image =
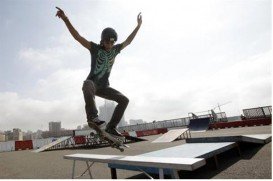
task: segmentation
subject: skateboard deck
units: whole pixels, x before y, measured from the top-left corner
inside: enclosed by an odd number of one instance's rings
[[[124,151],[124,148],[129,148],[129,146],[125,144],[124,145],[125,138],[123,137],[118,137],[108,133],[103,130],[95,124],[91,122],[88,122],[88,125],[98,133],[99,137],[103,140],[107,141],[113,149],[114,148],[115,148],[122,152]]]

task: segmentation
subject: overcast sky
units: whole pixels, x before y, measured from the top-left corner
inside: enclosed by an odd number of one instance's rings
[[[110,84],[129,98],[130,102],[125,114],[126,122],[130,119],[142,119],[148,122],[155,120],[162,120],[183,117],[187,117],[189,112],[198,112],[208,110],[225,103],[230,102],[220,108],[229,116],[242,115],[242,109],[247,108],[271,105],[272,93],[272,47],[271,0],[164,0],[160,1],[144,0],[117,0],[113,1],[99,0],[80,1],[64,0],[60,1],[38,0],[1,0],[0,6],[0,131],[8,130],[20,127],[23,131],[40,129],[47,130],[49,121],[62,121],[62,128],[73,129],[86,123],[82,85],[90,70],[90,52],[73,39],[63,22],[55,16],[56,12],[55,5],[63,9],[78,32],[88,40],[99,43],[101,31],[106,27],[113,27],[118,33],[118,43],[123,42],[137,25],[137,14],[142,11],[143,19],[143,24],[133,42],[118,55],[110,77]],[[104,103],[104,99],[96,98],[98,107]]]

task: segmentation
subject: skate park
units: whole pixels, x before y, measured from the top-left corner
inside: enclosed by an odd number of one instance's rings
[[[165,1],[83,1],[79,2],[55,1],[15,1],[1,1],[2,33],[1,61],[0,122],[0,179],[153,179],[272,179],[272,119],[271,98],[272,72],[271,65],[272,57],[271,36],[272,4],[270,0],[261,1]],[[125,142],[129,147],[122,152],[101,139],[94,130],[90,129],[88,122],[107,122],[115,117],[119,130],[126,138]],[[100,121],[96,117],[94,104],[86,109],[96,90],[90,81],[95,80],[103,84],[102,88],[112,88],[123,94],[123,108],[118,115],[124,115],[123,119],[117,119],[116,114],[109,112],[117,106],[116,101],[107,104],[106,99],[110,96],[96,97],[96,105]],[[118,36],[106,38],[102,34],[110,27]],[[233,102],[218,112],[214,108],[224,105],[229,102]],[[112,131],[117,127],[113,124]],[[107,55],[104,50],[110,51]],[[98,79],[94,78],[95,73]]]
[[[257,125],[258,121],[262,119],[255,118],[251,120],[257,124],[256,126],[238,126],[215,129],[211,129],[207,126],[208,129],[204,131],[192,131],[188,128],[175,127],[166,131],[160,130],[161,134],[152,134],[145,136],[141,136],[142,141],[136,141],[129,143],[130,147],[123,152],[114,149],[108,146],[98,147],[85,147],[74,148],[62,147],[64,148],[56,147],[50,151],[44,151],[35,153],[37,150],[26,150],[11,152],[4,152],[0,154],[5,164],[4,170],[8,170],[0,175],[1,178],[37,178],[68,179],[75,178],[82,175],[82,178],[108,179],[112,178],[125,179],[130,178],[139,179],[160,178],[201,179],[199,178],[212,179],[249,178],[271,178],[271,124],[266,125],[264,120],[264,125]],[[65,145],[69,139],[64,137],[64,140],[57,140],[57,143]],[[192,166],[188,167],[184,157],[190,158]],[[173,164],[167,169],[159,169],[161,165],[170,165],[170,161]],[[166,164],[161,164],[157,162],[161,158]],[[158,158],[155,164],[151,162],[154,157]],[[175,173],[171,168],[182,169]],[[141,135],[138,131],[133,135]],[[180,165],[176,167],[177,161]],[[143,134],[148,134],[146,130]],[[234,122],[234,125],[239,124]],[[166,137],[171,139],[167,140]]]

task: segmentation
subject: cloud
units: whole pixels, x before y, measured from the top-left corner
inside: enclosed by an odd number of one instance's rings
[[[222,107],[222,111],[226,112],[228,116],[240,115],[243,109],[253,107],[271,105],[271,70],[272,50],[258,55],[246,57],[236,63],[217,69],[207,69],[207,71],[199,71],[192,74],[187,73],[180,77],[178,72],[165,72],[164,69],[156,69],[150,70],[142,65],[144,62],[135,57],[123,57],[116,63],[114,72],[112,76],[112,85],[129,97],[130,101],[126,115],[126,119],[135,118],[133,119],[142,118],[146,121],[170,119],[177,117],[186,117],[189,112],[197,112],[210,110],[218,105],[231,101],[232,102]]]
[[[36,85],[30,89],[24,95],[14,92],[0,92],[0,126],[2,130],[12,129],[16,127],[20,128],[26,131],[30,129],[34,131],[38,129],[42,129],[44,130],[48,129],[48,122],[55,121],[62,121],[62,127],[68,129],[75,129],[76,126],[86,124],[84,101],[82,90],[82,85],[87,73],[89,72],[89,69],[60,69],[43,79],[39,79],[36,83]],[[98,107],[103,104],[103,100],[99,98],[100,99],[96,99]]]
[[[32,72],[33,71],[49,71],[56,70],[61,68],[70,67],[76,67],[76,68],[80,67],[86,63],[87,61],[90,65],[90,57],[88,57],[88,50],[83,51],[85,50],[83,48],[78,46],[74,42],[70,44],[69,43],[60,45],[58,46],[54,46],[41,49],[37,48],[25,48],[20,50],[18,54],[19,59],[24,62],[27,66],[31,67]]]
[[[22,98],[16,93],[9,92],[5,92],[0,94],[0,104],[1,102],[0,111],[1,116],[0,119],[0,125],[1,129],[6,130],[15,128],[19,128],[25,131],[30,130],[34,131],[38,129],[48,130],[48,122],[55,121],[62,121],[62,127],[75,129],[77,125],[85,124],[85,120],[84,107],[82,102],[67,98],[67,100],[62,100],[42,101],[38,99]]]
[[[82,84],[88,70],[84,69],[60,69],[43,79],[39,79],[35,88],[34,88],[32,93],[46,100],[47,99],[52,100],[50,99],[54,99],[63,100],[68,98],[71,99],[79,99],[77,95],[82,94],[81,89]]]
[[[48,122],[53,121],[62,121],[63,124],[71,125],[73,123],[72,120],[76,121],[81,122],[80,118],[82,118],[82,114],[79,114],[78,103],[74,104],[75,102],[54,100],[55,101],[42,101],[28,98],[26,99],[21,98],[17,93],[7,92],[3,93],[0,93],[0,100],[1,104],[0,109],[1,115],[0,119],[1,125],[1,129],[8,130],[6,129],[11,129],[16,127],[25,130],[34,129],[32,130],[38,129],[42,129],[40,128],[47,129],[48,127]]]
[[[33,48],[29,48],[21,50],[20,50],[19,54],[19,58],[25,61],[25,62],[33,67],[37,68],[39,70],[47,68],[58,67],[60,66],[62,62],[61,61],[56,55],[56,49],[35,50]]]

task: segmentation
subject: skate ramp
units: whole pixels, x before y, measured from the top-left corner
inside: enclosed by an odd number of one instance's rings
[[[242,141],[244,142],[248,142],[260,144],[266,144],[270,142],[271,142],[272,137],[271,134],[254,134],[252,135],[242,135]]]
[[[210,137],[201,137],[186,139],[186,143],[208,143],[225,142],[244,142],[260,144],[265,144],[271,142],[271,134],[255,134],[251,135],[246,135],[228,136]]]
[[[60,148],[64,146],[65,146],[66,141],[67,141],[72,137],[70,136],[66,136],[68,137],[63,137],[58,139],[55,141],[43,146],[44,147],[42,147],[38,149],[33,151],[33,152],[37,153],[51,149],[55,147],[59,147]]]
[[[210,118],[199,118],[197,119],[191,119],[188,127],[190,131],[201,132],[201,131],[205,131],[209,128]]]
[[[124,135],[125,139],[131,141],[135,142],[144,141],[148,141],[145,139],[141,138],[128,135]]]
[[[136,156],[147,157],[158,157],[158,159],[163,158],[196,158],[202,158],[206,159],[210,158],[214,158],[216,166],[218,167],[217,155],[227,151],[234,148],[238,148],[237,144],[234,142],[223,142],[221,143],[188,143],[172,147],[146,153]],[[116,169],[120,169],[137,171],[141,170],[147,173],[155,174],[159,174],[158,170],[153,167],[150,167],[144,166],[136,168],[135,166],[131,165],[118,164],[112,163],[108,163],[108,167]],[[170,170],[166,168],[167,169],[163,171],[167,174],[171,174]]]
[[[171,142],[175,140],[180,138],[181,139],[189,138],[190,137],[190,133],[188,128],[183,128],[185,129],[178,129],[170,130],[166,133],[161,136],[152,142],[152,143],[156,143]]]
[[[172,172],[172,177],[175,179],[179,179],[178,170],[182,170],[191,171],[195,170],[207,164],[204,158],[184,158],[164,157],[138,156],[116,155],[86,154],[76,153],[78,154],[64,155],[64,159],[72,160],[73,162],[72,179],[77,178],[84,176],[87,171],[89,172],[90,179],[93,179],[92,171],[91,168],[94,163],[98,163],[114,164],[122,165],[130,167],[134,167],[138,171],[143,171],[149,178],[154,179],[149,174],[141,169],[142,167],[147,168],[154,168],[159,174],[159,179],[164,179],[164,174],[166,173],[166,169]],[[79,176],[75,176],[75,171],[76,161],[86,162],[86,168],[84,172]],[[115,168],[111,168],[111,175],[112,179],[117,179],[117,174]]]

